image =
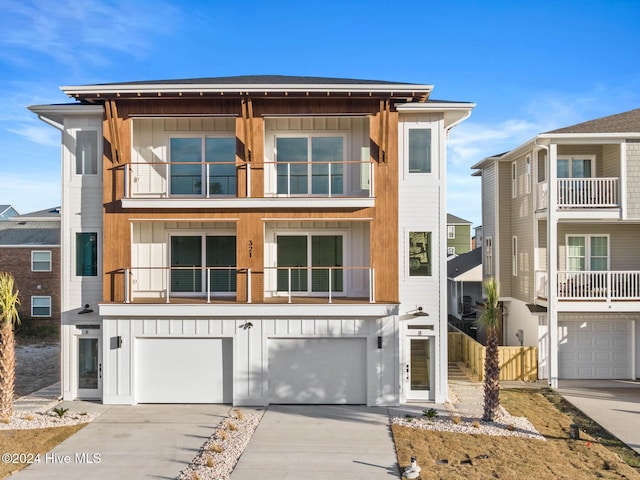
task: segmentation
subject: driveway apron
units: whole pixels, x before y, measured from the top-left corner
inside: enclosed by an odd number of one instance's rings
[[[231,480],[282,480],[293,479],[322,480],[343,478],[353,480],[365,479],[369,480],[399,478],[394,447],[389,427],[388,409],[377,407],[332,406],[283,406],[271,405],[268,409],[231,476]]]
[[[230,407],[223,405],[155,405],[109,406],[96,405],[96,410],[104,411],[97,419],[59,445],[45,456],[40,456],[40,463],[34,464],[15,474],[16,479],[83,479],[130,479],[137,478],[174,479],[190,462],[216,427],[230,411]],[[64,402],[61,406],[77,409],[73,402]]]

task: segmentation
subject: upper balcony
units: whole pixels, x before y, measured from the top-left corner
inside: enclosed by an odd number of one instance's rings
[[[617,176],[610,178],[563,178],[557,179],[557,202],[555,206],[556,211],[573,215],[582,213],[588,216],[594,212],[599,216],[611,216],[617,219],[621,207],[620,180]],[[543,211],[549,209],[549,182],[545,181],[539,183],[537,187],[537,211]]]
[[[183,207],[218,208],[248,208],[267,207],[271,208],[312,207],[361,207],[374,206],[374,163],[362,161],[271,162],[255,166],[247,162],[240,164],[233,162],[146,162],[134,163],[124,166],[125,193],[122,206],[133,208],[179,208]],[[263,196],[251,197],[255,181],[263,186]]]

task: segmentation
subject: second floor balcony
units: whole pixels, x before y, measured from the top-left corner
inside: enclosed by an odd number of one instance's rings
[[[557,179],[557,201],[556,208],[560,210],[599,209],[615,209],[620,208],[620,179],[616,177],[608,178],[599,178],[563,178]],[[545,210],[549,208],[549,185],[547,181],[538,183],[537,198],[537,210]]]
[[[640,301],[640,271],[558,271],[557,276],[557,298],[561,301],[603,301],[607,302],[626,301]],[[548,299],[548,273],[543,271],[536,271],[536,294],[538,298]]]
[[[214,208],[244,207],[253,208],[262,204],[265,199],[269,207],[288,207],[313,202],[310,206],[319,206],[318,201],[326,200],[328,205],[365,207],[373,205],[374,191],[374,165],[368,161],[317,161],[311,162],[273,162],[260,164],[227,162],[143,162],[127,164],[123,167],[125,187],[123,204],[133,207],[174,208],[181,205],[193,207]]]

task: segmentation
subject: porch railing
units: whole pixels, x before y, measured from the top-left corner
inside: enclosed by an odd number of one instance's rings
[[[626,300],[640,300],[640,271],[585,271],[577,272],[559,271],[558,276],[558,300],[603,300],[607,301]]]
[[[213,198],[220,197],[233,197],[237,196],[239,170],[246,170],[246,191],[251,192],[250,184],[251,180],[250,164],[237,164],[233,162],[134,162],[124,166],[125,198],[129,199],[142,198],[197,197]]]
[[[561,208],[616,208],[620,206],[619,178],[615,177],[609,178],[565,178],[557,180],[557,206]],[[538,183],[538,187],[537,209],[548,209],[548,181]]]
[[[374,174],[373,163],[366,161],[321,161],[316,162],[265,162],[265,196],[303,197],[307,196],[330,197],[374,197]]]
[[[350,297],[361,296],[355,292],[366,292],[369,303],[375,303],[375,271],[373,267],[363,267],[325,266],[314,267],[304,266],[289,266],[285,267],[265,267],[265,273],[269,275],[267,284],[264,291],[274,296],[286,296],[288,303],[292,303],[292,297],[315,297],[326,298],[328,303],[333,303],[334,297]],[[359,283],[363,285],[363,289],[356,290],[348,287],[354,280],[354,275],[360,275]]]

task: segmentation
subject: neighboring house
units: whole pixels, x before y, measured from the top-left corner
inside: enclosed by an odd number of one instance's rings
[[[484,277],[495,276],[500,284],[505,316],[503,343],[511,345],[537,345],[539,350],[539,373],[556,389],[559,379],[636,379],[640,372],[640,259],[636,244],[640,230],[640,108],[541,134],[510,152],[486,158],[473,167],[482,178],[483,204],[483,253]]]
[[[445,183],[447,131],[468,116],[474,104],[428,100],[433,86],[388,82],[308,77],[248,76],[61,87],[78,104],[30,106],[39,117],[63,131],[63,247],[62,362],[64,399],[95,398],[108,404],[221,402],[245,405],[296,403],[391,405],[411,400],[445,401],[447,394],[446,226]]]
[[[454,215],[447,214],[447,255],[459,255],[471,251],[471,222],[468,221]]]
[[[0,221],[4,221],[8,220],[13,217],[14,217],[20,214],[10,205],[0,205]]]
[[[4,222],[0,222],[0,271],[9,272],[14,276],[21,303],[18,309],[22,326],[30,330],[40,325],[58,329],[60,325],[60,212],[59,207],[28,214],[15,216]]]
[[[481,248],[483,244],[483,230],[481,225],[473,228],[475,232],[472,238],[472,250],[477,248]]]
[[[453,257],[449,257],[447,264],[448,295],[449,299],[448,309],[450,321],[454,321],[454,325],[458,328],[469,334],[476,330],[474,324],[478,310],[478,303],[482,303],[482,249],[478,248],[469,252]]]

